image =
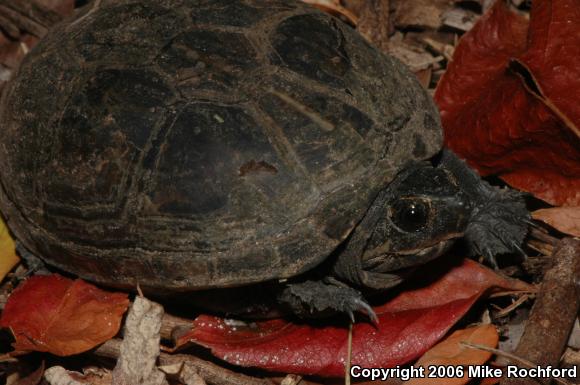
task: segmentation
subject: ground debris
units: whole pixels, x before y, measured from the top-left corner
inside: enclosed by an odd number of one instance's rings
[[[435,64],[443,60],[443,56],[434,56],[417,47],[413,46],[401,41],[402,42],[392,42],[389,46],[389,53],[404,63],[414,72],[416,72],[430,68]]]
[[[408,0],[406,1],[397,1],[397,4],[394,18],[396,27],[404,29],[413,27],[427,29],[438,29],[443,25],[442,20],[442,15],[449,7],[449,0]]]
[[[120,355],[113,373],[112,385],[158,385],[167,384],[164,373],[156,367],[156,362],[160,352],[160,331],[162,318],[164,312],[162,306],[148,300],[143,297],[137,296],[131,306],[124,327],[124,337],[120,349]]]
[[[378,48],[385,52],[389,51],[390,20],[390,4],[389,0],[367,0],[359,10],[360,14],[358,25],[358,30],[366,39],[374,44]]]
[[[541,287],[522,336],[514,355],[539,365],[544,366],[550,365],[557,366],[569,340],[569,335],[580,309],[580,300],[577,290],[577,284],[580,278],[580,240],[569,238],[565,238],[557,244],[553,258],[554,265],[546,272]],[[527,385],[535,383],[532,379],[520,379],[510,378],[502,381],[501,385]]]
[[[472,11],[466,9],[456,8],[451,8],[445,12],[442,16],[442,20],[443,24],[449,27],[457,29],[464,32],[469,31],[473,27],[479,16],[478,14]]]
[[[44,376],[47,382],[51,385],[88,385],[88,382],[79,381],[79,380],[75,378],[78,373],[71,372],[60,366],[53,366],[45,371]]]

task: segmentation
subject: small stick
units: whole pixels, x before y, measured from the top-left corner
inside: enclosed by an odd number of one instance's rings
[[[511,304],[505,308],[499,310],[496,315],[498,317],[503,317],[507,315],[513,311],[529,299],[529,295],[525,294],[524,294]]]
[[[559,239],[554,237],[550,235],[542,228],[531,228],[530,231],[530,236],[546,243],[550,245],[555,245],[558,243]]]
[[[538,365],[530,361],[510,353],[483,345],[469,342],[465,341],[461,341],[461,345],[465,346],[465,347],[489,352],[505,358],[514,363],[518,363],[522,366],[529,368],[536,368]],[[557,378],[553,378],[553,380],[563,385],[573,385],[565,380]]]
[[[527,246],[534,250],[535,250],[544,255],[548,255],[549,256],[553,254],[553,252],[554,246],[550,244],[540,241],[536,240],[534,240],[533,239],[526,242]]]
[[[514,354],[525,359],[543,366],[551,365],[557,366],[563,353],[575,320],[580,308],[580,300],[577,290],[577,284],[580,279],[580,240],[571,238],[563,238],[556,246],[552,259],[553,265],[545,274],[535,302],[526,325],[524,333]],[[500,385],[529,385],[534,380],[528,379],[505,378]]]
[[[187,365],[193,367],[208,384],[215,385],[273,385],[274,383],[267,379],[262,379],[241,374],[228,370],[210,362],[193,356],[182,354],[171,355],[166,353],[159,354],[159,363],[163,366],[178,364]],[[93,351],[98,356],[117,359],[120,354],[121,339],[111,339],[100,346]]]
[[[349,322],[349,327],[347,345],[347,355],[345,365],[345,385],[350,385],[351,383],[350,371],[351,369],[352,344],[353,324],[353,322]]]
[[[173,340],[176,332],[182,331],[189,331],[193,326],[193,320],[188,319],[175,316],[165,313],[163,317],[160,332],[161,338],[167,340]]]

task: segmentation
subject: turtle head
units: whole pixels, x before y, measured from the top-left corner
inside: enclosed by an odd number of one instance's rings
[[[379,195],[353,234],[345,253],[341,253],[335,269],[337,274],[362,286],[381,289],[396,285],[416,267],[436,258],[446,251],[456,238],[464,237],[471,254],[484,254],[494,264],[494,255],[518,250],[527,231],[527,221],[529,217],[519,193],[494,188],[484,181],[462,161],[449,151],[444,151],[435,165],[425,162],[412,164],[404,168],[389,185]]]

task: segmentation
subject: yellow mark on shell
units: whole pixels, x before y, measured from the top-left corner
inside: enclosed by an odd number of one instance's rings
[[[291,107],[312,121],[320,127],[324,131],[328,132],[332,131],[336,128],[334,124],[320,116],[316,111],[314,111],[309,107],[305,105],[301,102],[291,97],[291,96],[273,89],[268,92],[277,97]]]

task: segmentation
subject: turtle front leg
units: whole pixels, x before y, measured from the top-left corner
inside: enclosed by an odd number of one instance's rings
[[[378,318],[370,306],[365,300],[360,292],[333,278],[328,277],[324,279],[316,281],[309,280],[304,282],[289,284],[283,289],[278,298],[280,302],[289,307],[294,314],[302,318],[308,318],[340,312],[348,314],[354,324],[354,313],[359,312],[368,316],[373,323],[378,324]]]

